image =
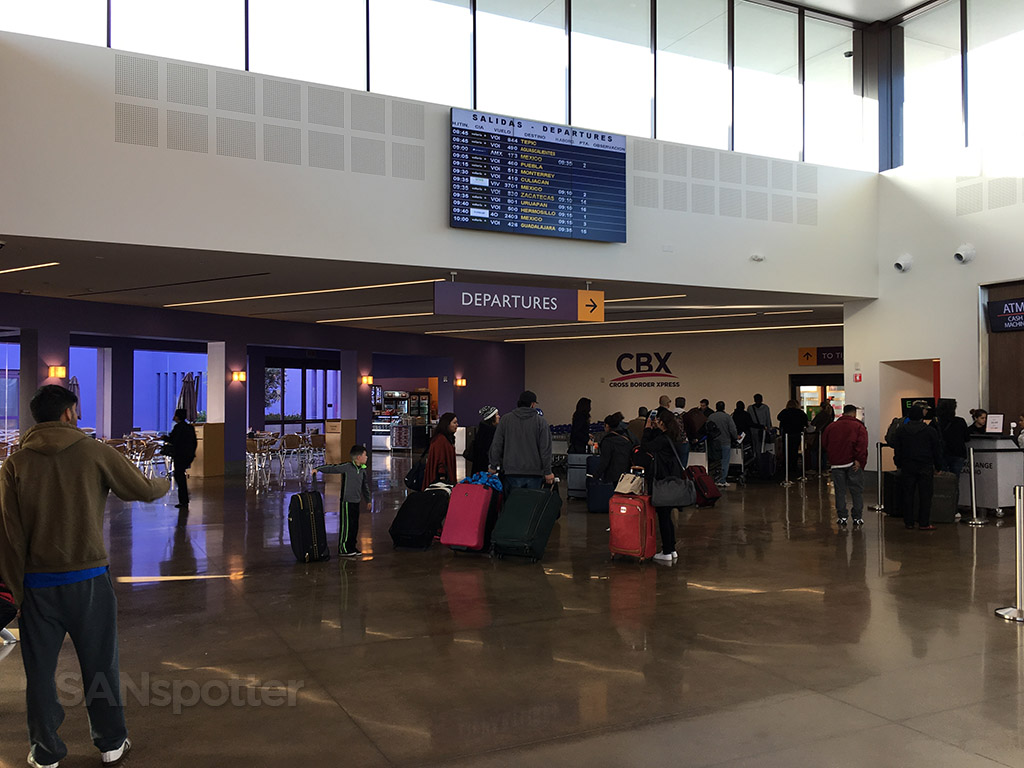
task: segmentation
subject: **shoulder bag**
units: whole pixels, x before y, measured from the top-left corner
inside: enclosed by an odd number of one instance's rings
[[[686,474],[686,469],[683,465],[674,444],[669,440],[670,446],[678,464],[683,470],[683,477],[670,477],[654,481],[651,496],[651,501],[654,507],[669,507],[680,508],[696,504],[696,490],[693,482]]]

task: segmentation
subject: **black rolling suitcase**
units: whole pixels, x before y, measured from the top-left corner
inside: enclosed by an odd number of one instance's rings
[[[934,476],[933,487],[933,492],[930,521],[934,523],[954,523],[958,512],[959,478],[951,472],[942,472]]]
[[[600,463],[600,456],[594,455],[587,457],[586,497],[588,512],[608,513],[608,505],[614,490],[615,484],[602,482],[598,474]]]
[[[492,534],[492,551],[498,558],[508,555],[527,557],[535,561],[540,560],[543,555],[553,528],[560,515],[562,503],[557,484],[538,490],[519,488],[513,489],[507,498]]]
[[[903,489],[900,471],[896,470],[883,472],[883,504],[885,513],[890,516],[903,518]]]
[[[423,491],[410,493],[399,509],[389,531],[395,547],[423,549],[429,548],[433,541],[441,532],[450,499],[451,489],[444,486],[432,486]]]
[[[328,547],[322,494],[314,491],[295,494],[290,498],[288,516],[289,534],[293,553],[299,562],[316,562],[330,560],[330,552]]]

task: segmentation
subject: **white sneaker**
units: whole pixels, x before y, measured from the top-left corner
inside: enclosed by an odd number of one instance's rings
[[[129,739],[125,739],[124,743],[118,749],[110,751],[104,752],[101,755],[102,764],[106,766],[111,766],[118,765],[129,752],[131,748],[131,743]]]
[[[60,762],[56,762],[51,764],[42,764],[36,761],[31,750],[30,751],[27,758],[28,765],[34,768],[58,768]]]
[[[658,553],[653,556],[653,559],[660,562],[665,562],[670,564],[674,562],[677,558],[677,552],[673,552],[668,554],[662,553]]]
[[[677,561],[678,559],[678,554],[675,550],[674,552],[673,550],[672,557],[673,562]]]
[[[717,487],[722,489],[726,489],[730,488],[730,484],[728,483],[719,482],[715,484]]]

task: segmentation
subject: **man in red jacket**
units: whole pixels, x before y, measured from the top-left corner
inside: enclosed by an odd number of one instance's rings
[[[837,511],[837,522],[840,527],[847,526],[846,493],[848,488],[852,499],[853,524],[858,527],[863,525],[863,475],[867,460],[868,436],[865,425],[856,418],[857,406],[848,404],[844,408],[842,417],[827,426],[822,434],[822,444],[831,466],[831,474],[834,485]]]

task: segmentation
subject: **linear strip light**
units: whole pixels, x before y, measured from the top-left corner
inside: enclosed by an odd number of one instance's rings
[[[0,274],[6,274],[19,272],[49,267],[58,266],[61,262],[49,262],[47,263],[43,263],[0,270]]]
[[[781,315],[792,314],[811,313],[815,310],[809,309],[802,309],[798,310],[790,310],[776,311],[764,312],[763,315]]]
[[[653,300],[668,299],[685,298],[688,294],[679,294],[675,295],[652,296],[642,297],[623,298],[611,299],[605,299],[605,304],[639,301]]]
[[[689,330],[612,334],[535,338],[504,339],[505,342],[518,343],[544,341],[559,341],[617,338],[703,334],[754,331],[763,331],[843,327],[843,323],[825,323],[817,324],[778,326],[727,328],[719,329]]]
[[[245,301],[336,293],[404,286],[426,284],[431,284],[445,281],[441,278],[357,286],[329,289],[323,289],[229,298],[197,301],[173,303],[162,305],[167,308],[215,304]]]
[[[415,317],[432,316],[434,312],[423,312],[417,313],[396,314],[373,316],[366,316],[341,318],[322,320],[318,320],[315,322],[319,324],[330,323],[353,322],[371,320]]]
[[[545,324],[522,326],[509,326],[485,328],[426,331],[425,334],[433,335],[446,334],[457,334],[488,331],[519,330],[526,330],[544,328],[585,326],[594,326],[612,324],[623,324],[678,321],[756,316],[754,312],[747,313],[659,318],[652,318],[621,320],[614,320],[594,322],[575,322],[552,324]]]

